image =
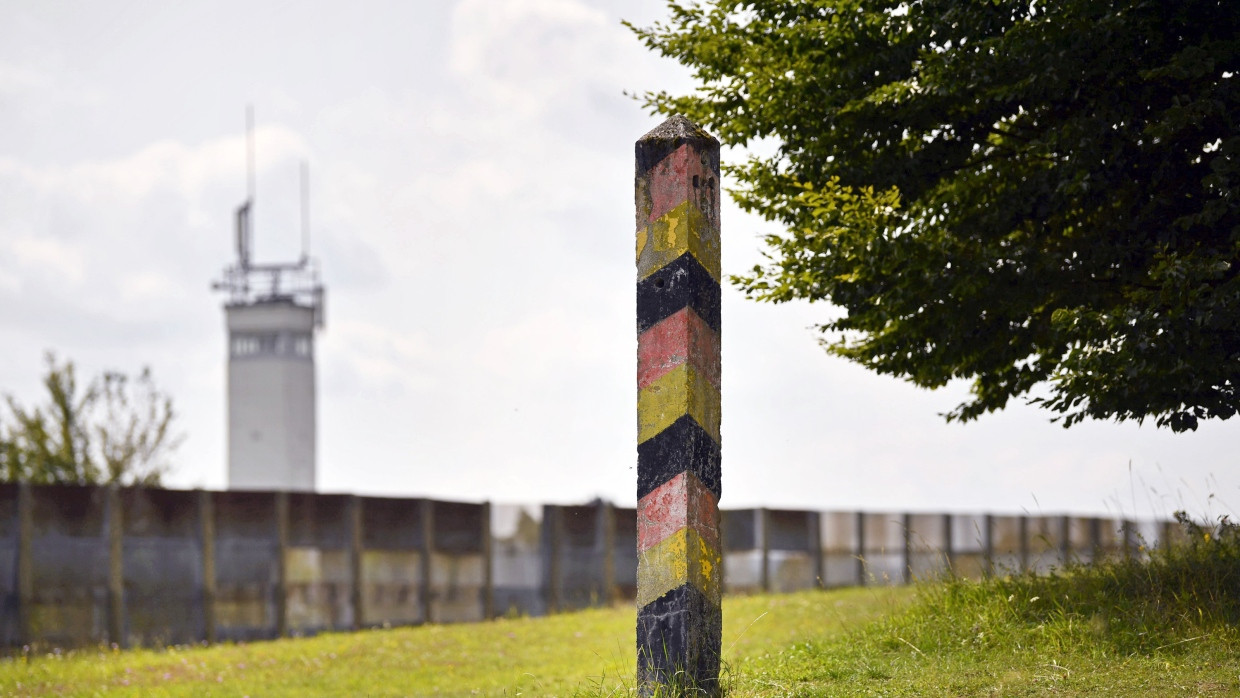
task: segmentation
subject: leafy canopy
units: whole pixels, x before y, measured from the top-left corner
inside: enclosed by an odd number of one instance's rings
[[[774,151],[727,168],[739,186],[731,193],[742,208],[779,223],[785,232],[767,237],[767,263],[733,279],[752,299],[828,301],[842,309],[841,317],[820,326],[828,351],[931,389],[958,377],[972,380],[971,398],[947,414],[948,420],[971,420],[1020,396],[1053,411],[1066,427],[1087,418],[1143,421],[1147,416],[1176,431],[1195,429],[1201,419],[1230,418],[1240,406],[1240,87],[1240,4],[1232,0],[880,1],[872,0],[669,3],[670,19],[635,31],[648,47],[691,68],[699,87],[687,97],[647,92],[644,104],[657,113],[681,113],[709,128],[726,144]]]
[[[157,389],[147,367],[134,379],[120,373],[106,372],[80,390],[73,362],[59,363],[49,352],[43,384],[48,394],[45,404],[31,408],[22,407],[12,395],[5,395],[0,411],[0,482],[29,482],[35,484],[92,484],[105,482],[157,486],[169,466],[166,460],[182,439],[173,429],[174,412],[171,398]]]

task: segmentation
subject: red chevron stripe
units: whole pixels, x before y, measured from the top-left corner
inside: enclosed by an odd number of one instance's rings
[[[660,486],[639,501],[637,508],[638,554],[648,550],[684,528],[690,528],[697,532],[703,541],[714,550],[719,551],[719,536],[720,516],[716,498],[692,472],[684,472]]]
[[[701,186],[705,186],[708,180],[713,180],[715,176],[708,163],[704,163],[699,146],[688,143],[678,148],[653,167],[647,174],[651,201],[651,206],[646,224],[652,223],[674,208],[687,200],[698,198],[692,185],[695,177]],[[715,182],[716,188],[720,184]]]
[[[687,362],[697,370],[716,388],[720,388],[720,355],[719,334],[712,329],[689,307],[685,307],[649,328],[639,337],[637,382],[639,391],[675,368]]]

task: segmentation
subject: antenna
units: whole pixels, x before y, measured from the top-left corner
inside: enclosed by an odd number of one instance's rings
[[[301,212],[302,234],[302,252],[300,262],[303,266],[308,264],[310,243],[309,202],[309,163],[304,159],[301,164]]]
[[[247,199],[236,211],[236,244],[238,259],[238,265],[243,272],[250,268],[250,255],[253,236],[252,212],[255,196],[255,159],[253,105],[247,105],[246,113],[247,131]]]
[[[254,110],[252,105],[247,105],[246,114],[247,144],[247,201],[252,203],[255,197],[256,178],[255,171],[255,146],[254,123]]]
[[[214,289],[229,292],[229,307],[268,302],[291,302],[314,310],[315,326],[322,328],[324,294],[316,261],[310,257],[309,160],[301,161],[300,174],[301,253],[298,261],[286,262],[256,263],[251,259],[254,236],[254,209],[256,198],[256,141],[254,111],[252,104],[246,106],[247,185],[247,198],[235,211],[237,263],[225,268],[222,279],[211,284]]]

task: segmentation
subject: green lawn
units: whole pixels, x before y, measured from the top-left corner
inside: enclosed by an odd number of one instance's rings
[[[246,644],[149,651],[81,651],[0,662],[0,692],[6,695],[257,696],[333,696],[510,695],[515,696],[630,695],[635,671],[635,609],[629,606],[537,618],[505,619],[486,623],[403,628]],[[856,631],[911,596],[908,589],[855,590],[729,599],[725,602],[724,657],[734,665],[821,637]]]
[[[912,588],[871,588],[724,599],[724,688],[729,696],[1240,696],[1240,530],[1226,522],[1217,529],[1192,531],[1187,545],[1154,555],[1153,561],[1121,560],[1090,567],[1073,567],[1045,577],[1019,576],[924,583]],[[0,693],[8,695],[267,696],[525,695],[532,696],[633,696],[635,610],[630,606],[537,618],[326,635],[307,639],[161,651],[86,651],[0,661]]]

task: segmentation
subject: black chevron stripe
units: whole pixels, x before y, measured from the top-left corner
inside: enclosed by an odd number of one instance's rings
[[[690,143],[696,145],[700,156],[711,159],[709,172],[719,172],[719,145],[717,140],[704,130],[683,117],[673,116],[635,142],[635,173],[638,178],[648,176],[650,170],[683,145]]]
[[[682,255],[637,284],[637,333],[639,334],[688,305],[717,333],[721,328],[721,291],[719,285],[690,252]]]
[[[638,467],[637,498],[640,499],[683,472],[692,471],[717,500],[721,497],[721,446],[690,415],[684,415],[657,435],[638,445]]]
[[[696,689],[705,689],[705,695],[716,695],[713,684],[717,682],[720,662],[722,620],[721,609],[692,585],[685,585],[672,590],[638,610],[637,635],[639,684],[661,683],[670,684],[672,679],[689,678]]]

